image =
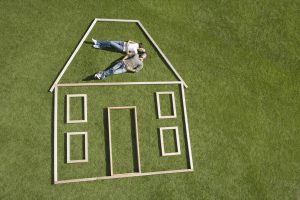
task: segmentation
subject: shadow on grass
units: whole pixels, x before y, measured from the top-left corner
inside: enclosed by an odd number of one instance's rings
[[[122,60],[124,56],[122,56],[120,57],[114,61],[107,67],[102,71],[105,71],[111,68],[115,65],[120,61]],[[94,78],[94,74],[91,75],[88,75],[88,76],[82,79],[82,81],[89,82],[87,81],[97,80],[99,80]]]
[[[135,118],[136,117],[135,114],[134,109],[132,109],[130,110],[131,126],[131,131],[132,147],[133,164],[133,170],[134,172],[138,172],[139,168],[138,161],[138,149],[137,138],[137,134],[138,134],[136,129]]]
[[[109,136],[108,119],[108,110],[109,109],[105,108],[103,110],[103,124],[104,130],[105,148],[105,152],[106,168],[106,174],[107,176],[111,176],[112,175],[111,172],[110,161],[111,163],[110,153],[109,140]]]

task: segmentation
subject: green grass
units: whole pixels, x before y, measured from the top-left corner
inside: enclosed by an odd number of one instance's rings
[[[0,58],[1,87],[0,150],[0,199],[215,199],[299,199],[299,176],[300,86],[300,33],[300,2],[295,0],[237,1],[218,0],[214,1],[203,0],[197,1],[112,1],[20,1],[0,1],[0,39],[1,43]],[[190,87],[186,91],[186,96],[195,172],[189,173],[61,185],[51,185],[52,120],[53,96],[47,90],[68,58],[90,23],[95,17],[104,18],[120,18],[139,19]],[[82,50],[62,80],[64,82],[74,81],[81,82],[83,77],[103,68],[121,55],[92,49],[85,43]],[[169,81],[169,71],[157,57],[154,52],[149,53],[149,57],[145,62],[145,68],[138,74],[129,74],[112,77],[106,81],[138,80],[155,80],[159,77]],[[62,176],[68,177],[84,170],[91,175],[105,173],[105,168],[95,171],[103,160],[99,158],[92,160],[82,169],[65,170]],[[151,48],[136,28],[117,32],[125,39],[142,40],[151,52]],[[99,133],[88,147],[96,153],[105,150],[105,142]],[[95,37],[113,39],[113,33],[99,26],[93,33]],[[152,145],[157,145],[157,140],[145,135]],[[103,91],[103,97],[113,98],[108,91]],[[97,57],[94,59],[84,59],[86,55]],[[101,115],[95,111],[95,116],[101,119]],[[160,168],[168,167],[161,163]],[[94,129],[93,123],[87,125]],[[121,87],[117,92],[122,93]]]

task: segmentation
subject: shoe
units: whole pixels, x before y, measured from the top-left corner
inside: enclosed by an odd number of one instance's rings
[[[94,48],[98,48],[99,50],[100,46],[95,44],[96,45],[93,45]]]
[[[99,72],[95,74],[94,77],[95,79],[102,80],[101,77],[102,79],[103,72]]]
[[[100,79],[101,80],[105,79],[106,78],[104,74],[105,73],[102,73]]]
[[[92,40],[96,46],[97,43],[97,40],[96,40],[92,38]]]

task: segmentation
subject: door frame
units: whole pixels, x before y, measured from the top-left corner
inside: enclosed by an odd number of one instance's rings
[[[108,112],[108,126],[109,144],[109,151],[110,169],[110,175],[113,176],[119,176],[131,174],[141,173],[140,157],[139,146],[138,130],[137,115],[137,110],[136,106],[122,106],[120,107],[109,107],[107,108]],[[138,160],[137,167],[138,168],[137,172],[130,173],[114,174],[113,171],[113,166],[112,149],[111,130],[111,122],[110,115],[111,115],[110,111],[113,110],[120,110],[123,109],[129,109],[129,110],[133,109],[134,111],[135,132],[136,139],[136,143],[137,159]]]

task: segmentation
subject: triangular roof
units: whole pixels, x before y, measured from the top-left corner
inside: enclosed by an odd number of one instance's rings
[[[136,23],[143,32],[144,34],[160,56],[165,63],[174,74],[177,79],[187,88],[187,85],[168,59],[164,54],[150,35],[139,20],[135,20],[115,19],[111,19],[95,18],[82,38],[64,66],[53,83],[49,90],[52,93],[55,87],[60,81],[69,66],[81,47],[84,42],[89,34],[92,30],[97,22],[127,22]]]

